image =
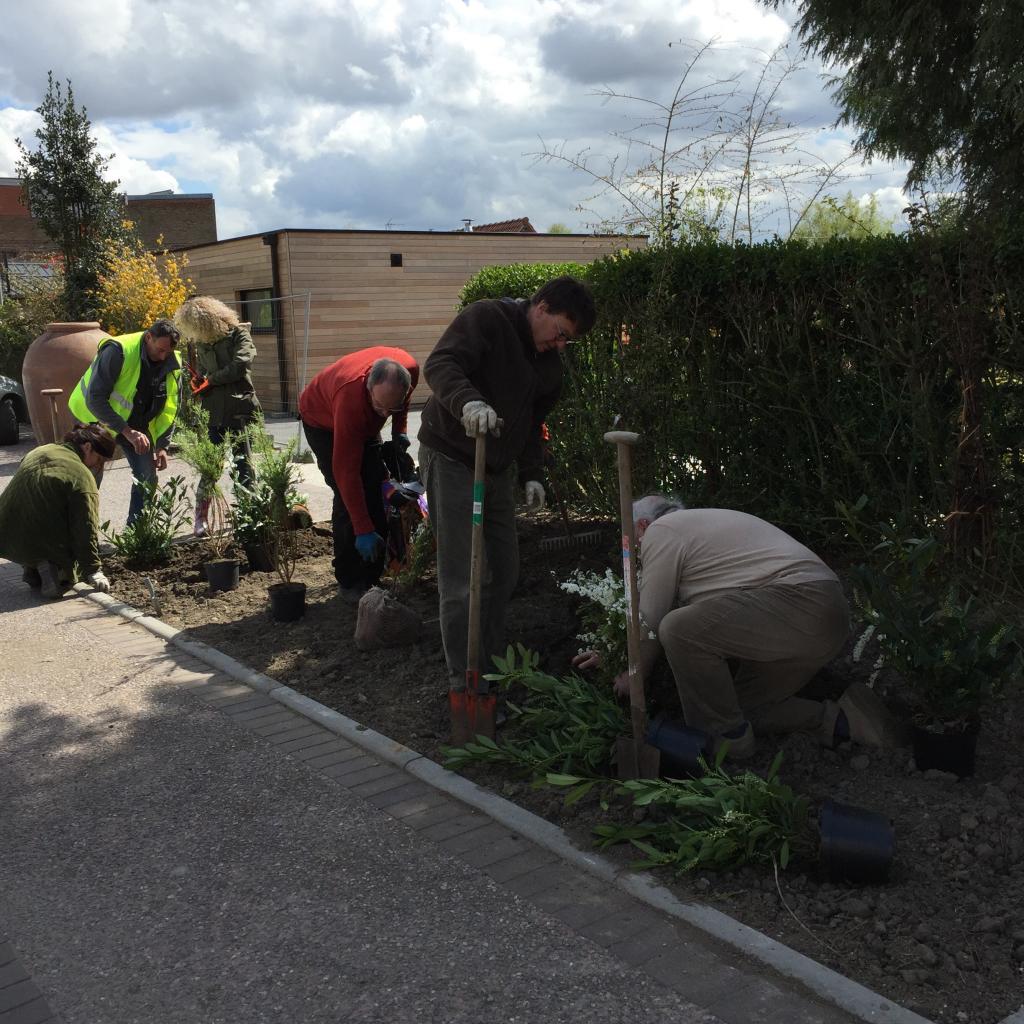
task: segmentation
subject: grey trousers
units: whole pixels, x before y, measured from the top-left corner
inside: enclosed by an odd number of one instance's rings
[[[672,611],[661,622],[657,633],[673,672],[687,724],[716,736],[750,722],[756,735],[820,730],[824,742],[830,742],[837,706],[792,696],[821,668],[841,651],[850,633],[849,611],[841,586],[833,580],[727,591]],[[734,676],[727,659],[738,664]]]
[[[429,514],[437,546],[437,571],[441,631],[449,679],[449,688],[464,689],[465,683],[468,631],[468,606],[472,537],[473,471],[421,443],[418,456],[421,478],[426,488]],[[515,526],[515,468],[511,467],[503,473],[486,475],[483,511],[484,551],[481,597],[481,672],[490,671],[493,656],[505,654],[505,620],[507,605],[518,579],[519,567],[518,543]]]

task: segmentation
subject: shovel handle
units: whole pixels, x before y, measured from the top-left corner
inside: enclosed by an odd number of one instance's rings
[[[476,437],[473,488],[471,552],[469,591],[467,653],[467,683],[472,675],[479,681],[480,620],[483,543],[483,514],[485,486],[486,433]]]
[[[59,443],[60,437],[58,423],[57,396],[63,395],[64,391],[60,388],[50,388],[46,389],[41,389],[41,394],[47,397],[50,403],[51,421],[51,425],[53,433],[53,443]]]
[[[463,746],[480,734],[494,740],[496,716],[496,694],[490,692],[488,683],[480,677],[480,622],[481,588],[483,572],[483,513],[485,486],[485,435],[476,437],[472,507],[472,525],[467,636],[467,653],[465,685],[463,690],[450,689],[449,694],[453,746]]]
[[[605,440],[617,446],[623,569],[626,604],[628,666],[631,718],[634,741],[638,745],[643,742],[646,729],[646,705],[644,687],[639,668],[640,638],[639,607],[636,566],[636,541],[632,507],[632,448],[638,444],[641,435],[626,431],[609,431],[604,436]]]

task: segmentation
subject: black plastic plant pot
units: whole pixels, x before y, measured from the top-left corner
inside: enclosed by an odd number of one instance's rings
[[[204,569],[210,586],[210,590],[214,592],[235,590],[239,584],[239,563],[237,559],[219,559],[205,563]]]
[[[649,723],[645,741],[661,752],[660,773],[665,778],[697,777],[705,773],[699,761],[703,757],[707,762],[711,760],[709,735],[700,730],[688,727],[683,723],[660,716]]]
[[[306,607],[306,584],[297,582],[274,584],[268,588],[272,617],[277,621],[282,622],[295,621],[304,615]]]
[[[271,572],[274,568],[273,561],[269,552],[266,546],[261,544],[246,544],[244,549],[250,571],[263,572]]]
[[[827,799],[819,811],[820,860],[829,882],[881,883],[887,880],[894,854],[895,830],[892,821],[882,814]]]
[[[954,774],[960,778],[974,775],[979,724],[974,720],[965,731],[947,733],[933,732],[916,725],[912,725],[912,740],[915,765],[919,771],[935,769]]]

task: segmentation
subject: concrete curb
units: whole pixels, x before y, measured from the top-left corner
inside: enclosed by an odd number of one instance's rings
[[[657,882],[650,873],[620,869],[601,856],[575,847],[563,829],[450,771],[416,751],[378,733],[263,674],[249,668],[212,647],[186,637],[178,630],[83,584],[75,584],[75,592],[107,610],[137,624],[212,667],[266,695],[385,761],[483,813],[572,865],[612,885],[652,907],[682,921],[796,981],[826,1001],[870,1024],[931,1024],[935,1023],[709,906],[697,903],[684,903]],[[1024,1024],[1023,1008],[998,1024]]]

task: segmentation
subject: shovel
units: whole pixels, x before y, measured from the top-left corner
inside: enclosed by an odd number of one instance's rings
[[[449,689],[452,746],[462,747],[479,734],[493,740],[495,736],[496,694],[490,691],[489,682],[481,677],[479,666],[480,658],[480,614],[483,561],[483,512],[485,485],[485,455],[486,433],[476,437],[473,490],[472,533],[469,596],[466,676],[464,689]]]
[[[40,393],[48,398],[50,403],[51,423],[53,434],[53,443],[60,443],[63,432],[59,428],[59,415],[57,401],[57,397],[64,394],[63,389],[59,388],[50,388],[48,389],[42,389]]]
[[[660,751],[646,742],[647,718],[644,684],[639,672],[640,634],[639,608],[635,560],[636,542],[633,516],[631,448],[639,442],[640,435],[626,431],[611,431],[604,434],[604,440],[617,446],[623,569],[626,603],[627,639],[631,732],[631,737],[620,737],[616,742],[615,753],[619,779],[658,778],[660,765]]]

